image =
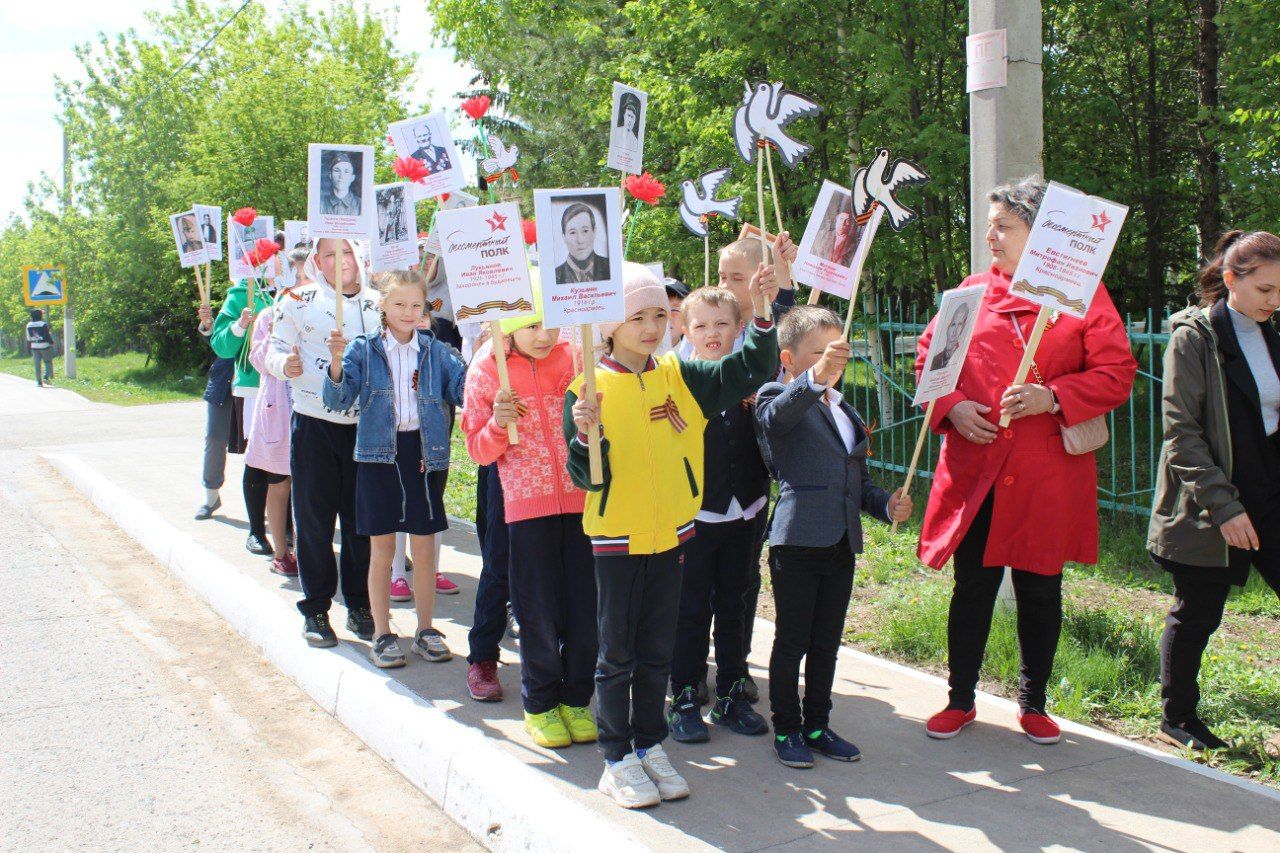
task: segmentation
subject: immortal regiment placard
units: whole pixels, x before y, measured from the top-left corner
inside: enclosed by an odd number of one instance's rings
[[[450,297],[457,322],[500,320],[535,314],[519,206],[515,202],[442,211],[436,215]]]
[[[943,293],[929,349],[913,402],[915,406],[923,405],[953,392],[957,385],[987,286],[983,284],[949,290]]]
[[[171,227],[180,264],[184,269],[209,262],[208,253],[200,236],[195,211],[186,211],[170,216]]]
[[[308,218],[310,239],[330,238],[365,239],[375,232],[374,205],[374,150],[372,146],[311,143],[309,147],[308,172]]]
[[[1041,204],[1020,262],[1012,278],[1011,292],[1042,306],[1083,319],[1098,287],[1128,212],[1128,207],[1083,193],[1060,183],[1051,182]]]
[[[452,191],[448,198],[440,201],[439,211],[458,209],[466,207],[475,207],[479,202],[479,198],[464,191]],[[438,222],[427,235],[425,247],[427,253],[439,256],[441,251]]]
[[[429,174],[419,182],[413,182],[416,201],[441,195],[463,187],[466,183],[458,153],[451,137],[447,119],[443,111],[437,111],[430,114],[396,122],[390,125],[388,135],[399,157],[411,157],[423,165]]]
[[[402,182],[375,186],[374,190],[377,215],[377,229],[371,248],[371,272],[376,273],[388,270],[407,269],[418,262],[418,258],[413,198],[408,184]]]
[[[254,249],[257,239],[274,237],[274,217],[258,215],[249,226],[242,225],[234,220],[233,216],[227,217],[227,259],[230,279],[234,282],[247,278],[263,278],[262,269],[254,267],[247,262],[246,255]]]
[[[642,170],[643,153],[648,94],[643,91],[615,82],[613,88],[613,98],[610,131],[610,144],[607,157],[607,168],[633,174],[640,174]]]
[[[623,298],[621,204],[619,190],[612,188],[582,188],[578,189],[534,190],[535,209],[543,294],[544,322],[549,328],[622,321],[626,318]]]
[[[797,258],[791,270],[795,281],[847,300],[852,292],[855,275],[855,260],[861,236],[867,230],[859,226],[853,207],[852,192],[830,181],[824,181],[799,246]]]
[[[222,215],[220,206],[202,205],[196,204],[193,208],[200,234],[210,261],[221,261],[223,257],[222,244]]]

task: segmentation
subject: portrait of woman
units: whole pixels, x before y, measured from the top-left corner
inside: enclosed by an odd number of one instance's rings
[[[361,216],[361,189],[359,185],[359,173],[362,157],[359,152],[325,151],[322,155],[322,175],[327,183],[327,187],[321,199],[321,213],[330,215],[353,216]]]
[[[815,239],[812,254],[843,267],[849,267],[852,263],[857,241],[857,224],[852,212],[851,196],[843,192],[837,192],[832,195]]]
[[[572,201],[565,206],[560,217],[560,232],[559,239],[567,256],[566,260],[556,267],[556,282],[560,284],[585,283],[604,281],[610,278],[610,260],[597,251],[598,236],[602,241],[607,228],[602,208],[582,201]]]
[[[641,149],[641,137],[643,110],[640,99],[634,92],[624,91],[620,93],[617,115],[611,136],[611,151],[633,162],[639,157]]]

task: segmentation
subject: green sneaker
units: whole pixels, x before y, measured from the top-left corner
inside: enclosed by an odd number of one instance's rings
[[[568,731],[573,743],[592,743],[598,740],[598,730],[589,707],[577,707],[560,704],[557,709],[561,720],[564,726]]]
[[[572,741],[570,734],[566,728],[557,709],[552,711],[536,714],[524,713],[525,729],[532,737],[536,744],[545,748],[556,748],[569,747]]]

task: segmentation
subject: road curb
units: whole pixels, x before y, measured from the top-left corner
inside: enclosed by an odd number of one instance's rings
[[[543,776],[396,681],[386,679],[362,657],[344,645],[318,654],[301,639],[295,609],[157,515],[153,510],[72,454],[44,454],[44,458],[71,484],[219,614],[236,631],[260,649],[266,659],[301,686],[321,706],[445,810],[448,815],[487,848],[497,851],[640,851],[648,848],[562,792]]]

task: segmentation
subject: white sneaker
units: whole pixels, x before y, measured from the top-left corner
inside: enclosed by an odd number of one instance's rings
[[[612,765],[607,763],[597,789],[610,797],[619,805],[627,809],[642,808],[657,805],[661,799],[658,789],[647,774],[637,755],[633,752]]]
[[[689,796],[690,790],[686,780],[674,769],[661,745],[655,745],[647,750],[645,755],[640,761],[645,773],[654,784],[662,800],[668,801],[682,799]]]

